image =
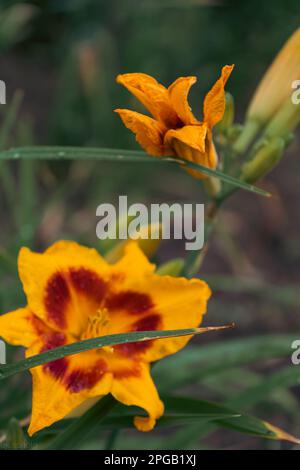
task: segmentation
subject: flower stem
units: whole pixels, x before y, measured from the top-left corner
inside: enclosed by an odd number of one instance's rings
[[[120,431],[119,429],[116,429],[112,430],[108,438],[105,446],[105,450],[113,450],[115,447],[116,442],[118,437],[119,437]]]
[[[208,207],[205,215],[204,240],[204,245],[202,249],[198,251],[194,251],[187,257],[183,271],[183,275],[189,278],[191,278],[198,273],[208,249],[209,240],[215,224],[218,211],[219,207],[214,200]]]
[[[261,123],[255,120],[248,120],[242,131],[240,135],[236,141],[233,146],[233,150],[234,154],[239,155],[245,153],[248,149],[250,145],[258,133],[261,127]]]
[[[74,421],[66,430],[53,439],[51,443],[44,450],[51,450],[72,449],[77,448],[83,442],[99,423],[107,415],[117,402],[110,394],[102,398],[89,410],[82,416]]]

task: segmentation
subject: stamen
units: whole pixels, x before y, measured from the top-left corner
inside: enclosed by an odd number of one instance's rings
[[[85,330],[81,336],[81,340],[92,338],[103,335],[103,329],[105,328],[109,321],[109,314],[108,309],[103,307],[104,308],[99,308],[96,313],[90,316],[89,316],[86,329]]]

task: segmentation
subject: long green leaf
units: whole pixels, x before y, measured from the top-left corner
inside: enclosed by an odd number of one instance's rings
[[[292,307],[300,307],[300,296],[298,287],[293,286],[270,284],[252,277],[241,277],[217,275],[213,275],[211,276],[205,276],[205,279],[212,289],[214,291],[249,294],[259,296],[265,300]]]
[[[228,340],[209,345],[202,346],[201,348],[193,346],[176,355],[176,357],[171,357],[157,364],[153,372],[155,376],[161,385],[161,389],[168,391],[168,390],[177,389],[188,384],[195,383],[207,377],[216,375],[224,370],[245,365],[249,365],[258,361],[262,362],[271,359],[287,357],[291,355],[291,345],[297,335],[296,333],[292,335],[271,335],[255,336],[251,338]]]
[[[69,437],[72,436],[72,443],[75,436],[76,438],[77,432],[82,435],[82,426],[93,423],[106,429],[114,429],[131,428],[133,424],[133,417],[141,412],[134,407],[128,410],[124,407],[119,405],[113,411],[100,422],[99,415],[99,409],[101,417],[103,416],[103,411],[108,404],[111,410],[111,405],[116,403],[112,397],[109,397],[105,406],[101,406],[102,399],[84,415],[78,419],[72,419],[70,424],[61,422],[54,426],[54,428],[49,431],[59,435],[50,445],[51,448],[57,448],[57,441],[66,443],[66,436],[68,439],[68,443],[70,443]],[[182,398],[179,402],[177,397],[166,397],[165,404],[167,409],[166,412],[158,422],[160,427],[173,426],[195,421],[202,421],[204,422],[241,416],[240,415],[225,407],[217,404]]]
[[[212,331],[216,331],[232,327],[232,325],[227,326],[185,329],[158,331],[152,331],[134,332],[110,335],[88,339],[50,350],[13,364],[8,364],[0,367],[0,380],[15,374],[52,361],[68,356],[76,354],[93,349],[102,348],[106,346],[112,346],[122,344],[145,341],[164,338],[183,336],[197,335]]]
[[[23,98],[23,93],[21,90],[17,90],[14,95],[12,101],[4,118],[4,122],[2,124],[0,132],[0,149],[3,150],[7,143],[10,134],[16,122],[17,115]]]
[[[222,427],[233,429],[239,432],[267,439],[280,440],[285,440],[294,443],[299,444],[300,440],[293,436],[267,422],[222,405],[202,400],[186,397],[182,397],[166,395],[162,397],[166,409],[164,417],[157,421],[157,426],[174,426],[174,425],[191,423],[194,419],[208,423],[212,421]],[[132,419],[136,412],[130,411],[120,415],[110,415],[101,422],[101,426],[106,429],[119,428],[132,428]],[[172,444],[172,438],[169,439],[168,446]]]
[[[100,400],[90,409],[83,415],[79,418],[73,421],[65,431],[58,434],[45,449],[49,450],[73,449],[78,447],[78,445],[85,441],[97,424],[99,424],[115,405],[116,401],[111,395],[107,395]]]
[[[235,406],[245,406],[249,407],[254,405],[260,402],[273,393],[276,389],[282,389],[294,386],[299,384],[300,377],[299,376],[299,369],[294,366],[289,366],[264,378],[256,384],[242,392],[230,400],[230,405]]]
[[[22,100],[23,96],[23,92],[17,90],[14,95],[11,103],[3,119],[0,131],[0,150],[3,150],[7,144],[10,134],[13,129],[15,125],[18,113]],[[11,169],[6,162],[0,160],[0,177],[2,186],[5,193],[6,198],[9,205],[9,211],[13,215],[15,224],[17,227],[18,216],[17,212],[15,184],[14,178]]]
[[[269,423],[259,419],[245,414],[226,406],[219,405],[201,400],[183,397],[164,396],[163,399],[166,405],[166,410],[168,413],[182,410],[182,406],[186,409],[212,409],[212,407],[216,406],[221,414],[222,410],[228,413],[232,412],[233,417],[228,417],[217,420],[219,426],[232,429],[242,433],[257,436],[262,438],[278,440],[285,440],[294,443],[299,444],[300,440],[293,436],[287,433],[281,429],[274,426]],[[171,444],[171,439],[169,444]]]
[[[194,163],[178,157],[168,157],[152,158],[144,152],[118,149],[69,147],[57,147],[37,146],[35,147],[21,147],[0,152],[0,160],[11,159],[55,159],[53,160],[69,159],[73,160],[80,159],[89,159],[105,161],[124,162],[163,162],[176,164],[188,168],[199,171],[209,176],[216,177],[222,181],[237,187],[260,195],[269,197],[271,194],[259,188],[224,173],[218,170],[214,170],[202,165]]]

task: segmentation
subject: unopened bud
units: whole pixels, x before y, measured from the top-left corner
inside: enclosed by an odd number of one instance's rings
[[[246,152],[252,142],[259,133],[277,113],[279,113],[287,101],[291,101],[292,97],[296,94],[295,89],[295,85],[300,78],[300,28],[298,28],[285,44],[265,74],[257,88],[251,101],[248,109],[246,122],[243,131],[232,148],[237,155]]]
[[[158,222],[141,227],[139,235],[139,238],[136,239],[139,247],[148,258],[150,258],[154,255],[158,248],[161,242],[162,236],[162,224]],[[125,240],[116,244],[111,250],[106,253],[105,258],[109,263],[116,263],[124,254],[125,249],[128,244],[131,240]]]
[[[276,137],[261,145],[257,150],[252,160],[246,163],[242,168],[241,179],[248,183],[252,184],[259,180],[271,171],[275,167],[282,157],[285,147],[285,142],[283,138]]]
[[[300,123],[300,104],[294,104],[290,97],[288,98],[284,105],[270,122],[264,132],[264,136],[268,138],[279,137],[283,137],[293,132]]]
[[[251,102],[247,113],[247,117],[258,121],[264,123],[268,122],[291,95],[292,93],[292,83],[296,80],[300,79],[300,28],[298,28],[285,44],[265,74],[257,89]]]
[[[177,258],[163,264],[157,269],[156,274],[163,276],[165,275],[169,275],[175,277],[180,276],[182,273],[185,262],[182,258]]]
[[[224,115],[222,119],[218,125],[218,131],[222,133],[226,132],[230,129],[233,124],[234,120],[234,101],[233,97],[230,93],[226,92],[225,95],[226,104],[225,109]]]

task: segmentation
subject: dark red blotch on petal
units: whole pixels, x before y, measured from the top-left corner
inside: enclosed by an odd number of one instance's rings
[[[57,360],[56,360],[46,364],[43,367],[44,371],[48,372],[56,379],[61,379],[65,374],[67,370],[68,366],[68,362],[66,358],[62,358]],[[45,352],[58,347],[62,346],[66,343],[66,339],[64,334],[58,332],[55,332],[45,335],[45,342],[44,346],[40,352]]]
[[[158,314],[151,314],[153,315],[146,316],[140,319],[136,322],[133,325],[132,331],[146,331],[157,330],[159,326],[160,322],[160,315]]]
[[[66,359],[67,358],[62,358],[55,361],[53,361],[49,363],[44,366],[44,371],[48,372],[56,379],[62,379],[65,375],[66,372],[68,368],[68,363]]]
[[[92,369],[86,370],[82,369],[78,369],[73,371],[66,377],[65,384],[68,390],[73,393],[77,393],[83,390],[89,389],[93,388],[102,377],[108,370],[107,363],[103,360],[99,360],[93,367]]]
[[[159,329],[161,323],[161,319],[159,314],[151,314],[153,315],[146,316],[140,319],[132,325],[131,331],[153,331]],[[116,347],[119,351],[126,355],[133,355],[138,354],[144,352],[151,347],[153,340],[147,340],[149,341],[136,342],[124,344],[121,344]]]
[[[66,328],[66,320],[65,311],[69,301],[70,301],[70,293],[67,282],[62,273],[56,272],[50,279],[46,287],[46,291],[44,303],[49,317],[59,328]]]
[[[36,314],[30,313],[27,317],[28,322],[31,323],[32,327],[34,328],[35,332],[38,336],[42,336],[43,335],[50,331],[51,331],[46,324],[35,315]]]
[[[107,284],[94,272],[90,270],[83,268],[77,269],[70,269],[70,276],[72,284],[75,290],[93,299],[98,303],[102,301],[104,296],[107,289]]]
[[[106,307],[111,310],[125,310],[131,314],[142,314],[154,307],[151,297],[147,294],[131,291],[119,292],[121,293],[114,294],[109,297],[106,302]]]
[[[140,364],[137,362],[129,367],[114,371],[114,377],[117,379],[124,379],[134,377],[139,377],[141,374]]]

